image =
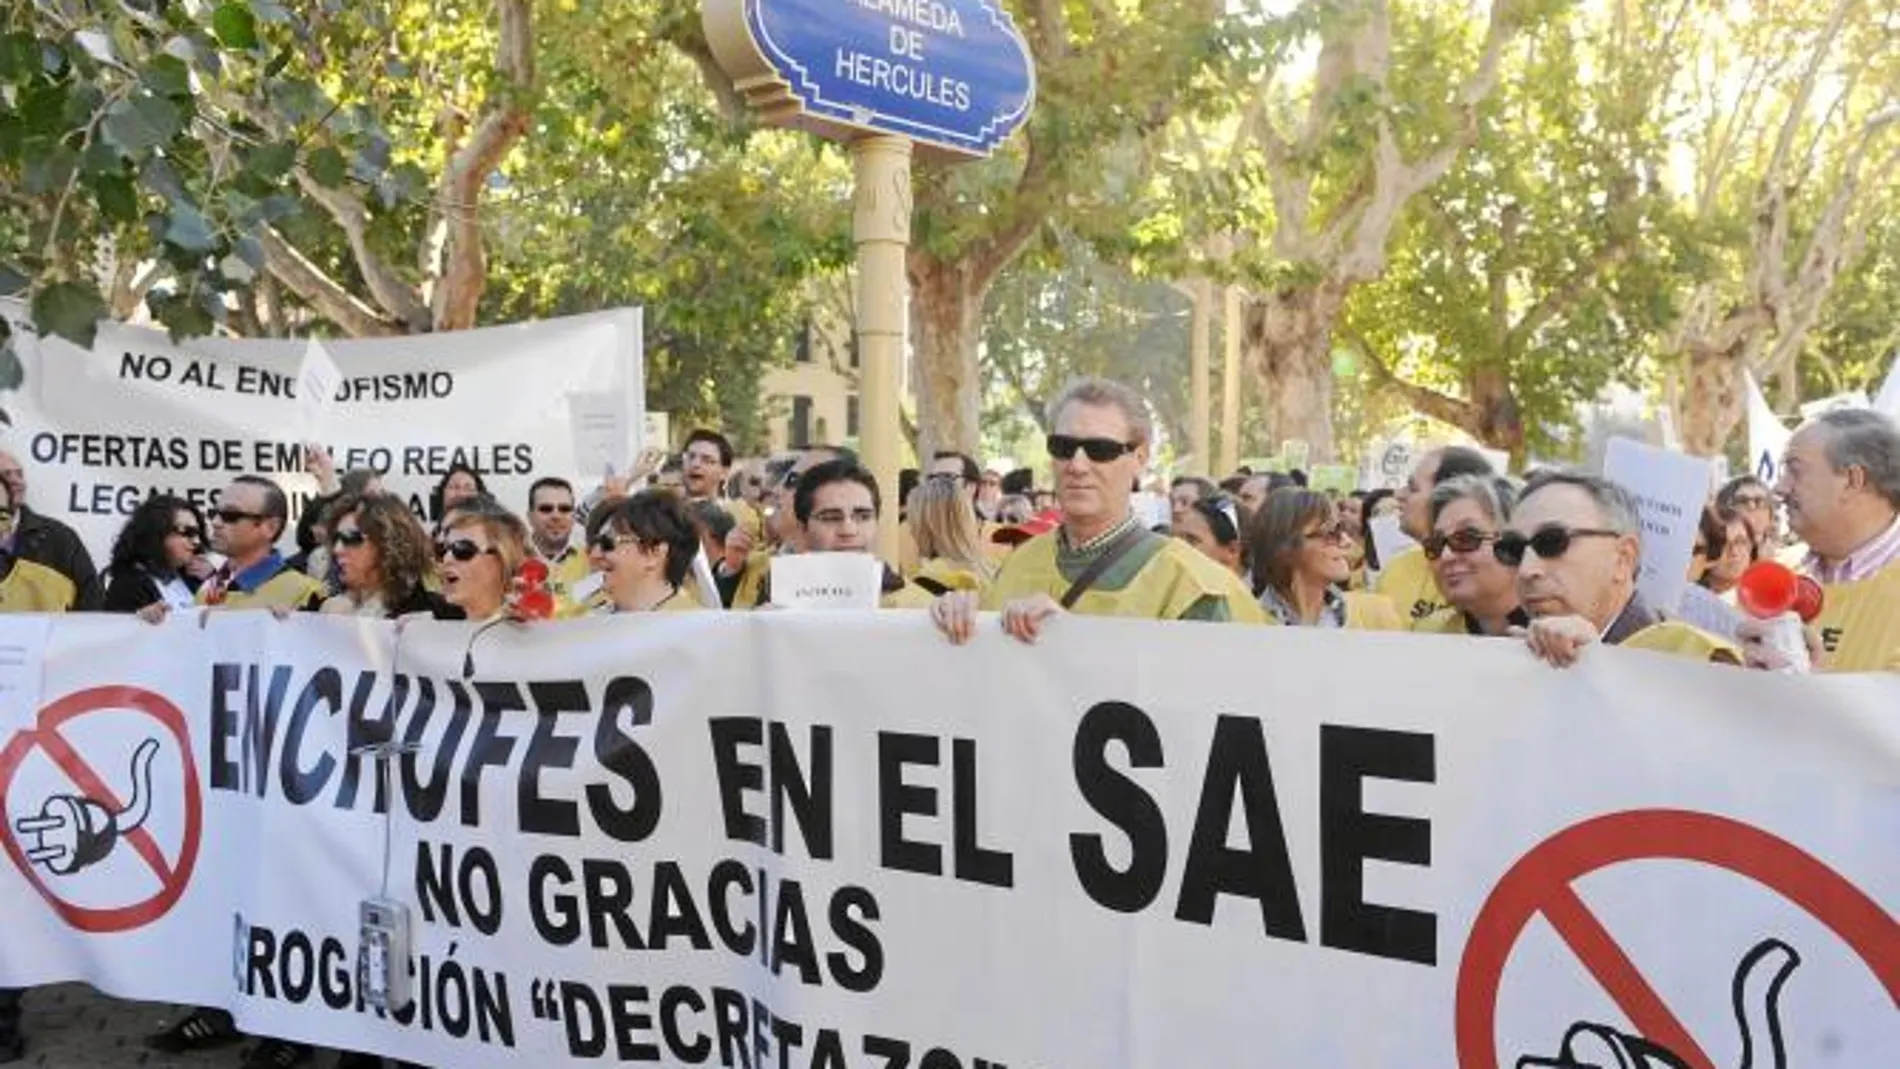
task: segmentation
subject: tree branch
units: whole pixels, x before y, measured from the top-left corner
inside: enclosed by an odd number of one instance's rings
[[[438,330],[464,329],[473,326],[487,271],[478,211],[481,193],[489,177],[528,128],[529,100],[534,88],[533,42],[530,0],[494,0],[500,29],[494,70],[502,82],[472,135],[450,157],[438,186],[437,199],[446,227],[442,269],[433,293],[433,327]]]
[[[266,227],[258,234],[265,251],[267,269],[320,314],[353,337],[386,337],[406,333],[402,325],[380,316],[377,310],[358,299],[287,242],[275,229]]]
[[[1411,407],[1422,414],[1477,435],[1482,426],[1482,412],[1476,404],[1400,378],[1365,336],[1357,330],[1347,330],[1347,338],[1363,355],[1380,386],[1398,393]]]
[[[417,294],[371,247],[368,238],[369,217],[367,208],[360,198],[340,188],[328,188],[313,180],[301,166],[294,173],[302,192],[325,210],[343,231],[358,269],[365,281],[371,297],[387,314],[404,323],[414,332],[426,331],[430,325],[430,311]]]

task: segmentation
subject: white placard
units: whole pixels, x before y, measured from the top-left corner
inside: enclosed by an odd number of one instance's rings
[[[1419,544],[1401,529],[1401,516],[1394,513],[1383,515],[1372,520],[1369,525],[1369,530],[1379,561],[1387,566],[1406,550]]]
[[[575,455],[583,470],[590,473],[623,472],[631,465],[631,415],[625,394],[613,391],[570,394],[569,411]]]
[[[1785,424],[1769,405],[1752,373],[1744,372],[1744,387],[1747,393],[1747,417],[1749,448],[1748,471],[1771,486],[1777,481],[1781,464],[1792,434]]]
[[[812,611],[868,610],[877,609],[882,594],[883,564],[869,553],[799,553],[774,555],[771,565],[771,604],[782,609]]]
[[[1365,455],[1362,465],[1361,482],[1364,489],[1398,489],[1408,480],[1416,461],[1416,446],[1408,439],[1390,439],[1374,443]]]
[[[326,433],[337,402],[337,395],[344,375],[320,341],[311,340],[306,346],[297,374],[296,396],[300,422],[306,436],[315,437]]]
[[[1666,450],[1625,438],[1614,438],[1608,443],[1603,476],[1627,489],[1637,500],[1643,531],[1639,589],[1651,606],[1668,612],[1680,603],[1702,510],[1707,501],[1711,467],[1706,459]]]
[[[671,450],[671,440],[670,413],[647,411],[643,417],[641,438],[637,445],[638,450],[643,451],[650,449]]]
[[[1872,403],[1874,409],[1896,420],[1900,420],[1900,349],[1897,349],[1892,359],[1892,364],[1882,387]]]

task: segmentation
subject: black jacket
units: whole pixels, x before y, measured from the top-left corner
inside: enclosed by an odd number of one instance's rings
[[[104,590],[90,554],[75,532],[64,523],[21,507],[14,540],[14,554],[18,559],[31,561],[51,569],[71,580],[77,590],[72,611],[99,611],[104,603]]]
[[[102,605],[102,611],[116,613],[133,613],[162,599],[157,580],[143,565],[133,564],[127,566],[108,568]],[[199,581],[187,575],[180,575],[181,580],[195,593],[199,585]]]

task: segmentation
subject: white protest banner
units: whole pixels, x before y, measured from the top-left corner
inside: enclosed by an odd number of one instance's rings
[[[1650,605],[1665,612],[1675,612],[1681,600],[1703,508],[1709,496],[1710,466],[1706,459],[1654,447],[1620,436],[1608,442],[1603,475],[1628,490],[1636,499],[1641,525],[1641,567],[1637,586]]]
[[[1751,373],[1744,372],[1744,387],[1747,393],[1747,419],[1749,450],[1747,474],[1752,474],[1772,486],[1778,479],[1779,469],[1792,433],[1768,404],[1757,381]]]
[[[582,470],[590,473],[623,472],[631,466],[633,425],[628,397],[622,391],[595,391],[569,395],[569,412],[575,455]]]
[[[18,344],[27,381],[0,401],[13,423],[0,442],[25,464],[31,507],[74,526],[97,560],[103,561],[125,517],[154,492],[170,492],[207,509],[234,476],[253,473],[276,481],[290,496],[293,522],[317,487],[303,469],[296,376],[308,347],[306,341],[200,338],[173,345],[164,332],[103,323],[90,351],[34,333],[24,304],[0,299]],[[390,339],[325,341],[324,347],[343,376],[322,437],[339,469],[377,468],[387,487],[423,513],[431,490],[453,464],[467,464],[479,472],[490,491],[513,508],[525,507],[527,488],[538,476],[598,477],[577,463],[567,419],[567,397],[572,392],[620,390],[636,414],[645,406],[640,310],[626,309],[564,319]]]
[[[494,628],[420,623],[395,636],[382,622],[227,614],[151,628],[125,617],[66,617],[54,624],[39,710],[0,709],[2,986],[83,979],[115,995],[231,1008],[244,1030],[461,1069],[571,1069],[608,1064],[1200,1069],[1235,1065],[1491,1069],[1593,1063],[1558,1058],[1567,1042],[1660,1046],[1646,1065],[1737,1065],[1736,1050],[1784,1050],[1790,1066],[1883,1067],[1900,1047],[1900,854],[1897,850],[1900,678],[1772,677],[1629,651],[1595,648],[1560,676],[1509,642],[1060,617],[1027,649],[985,618],[973,645],[951,648],[918,614],[705,614]],[[358,902],[385,886],[410,908],[417,1006],[389,1020],[363,1006],[355,975]],[[385,793],[358,743],[403,740]]]
[[[1900,421],[1900,350],[1895,351],[1890,368],[1882,386],[1872,403],[1872,408]]]
[[[329,417],[336,407],[338,391],[343,379],[343,374],[322,344],[314,339],[308,342],[296,376],[295,394],[304,435],[315,437],[328,430]]]
[[[772,604],[784,609],[814,611],[867,610],[876,609],[879,603],[884,572],[882,563],[873,555],[866,553],[798,553],[776,555],[772,558],[770,572]]]

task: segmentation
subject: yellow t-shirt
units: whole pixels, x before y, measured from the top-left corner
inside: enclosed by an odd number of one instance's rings
[[[735,592],[730,608],[736,611],[757,608],[765,588],[765,580],[769,577],[773,552],[769,550],[757,550],[750,555]]]
[[[918,563],[912,570],[903,573],[906,579],[914,584],[921,580],[942,588],[943,592],[954,591],[982,592],[988,583],[981,573],[965,565],[937,558]]]
[[[1387,598],[1410,627],[1451,606],[1440,591],[1433,571],[1421,548],[1414,546],[1406,549],[1389,561],[1372,587],[1372,591]]]
[[[1864,581],[1823,586],[1823,610],[1813,625],[1819,630],[1826,655],[1822,668],[1829,673],[1900,671],[1900,564],[1890,565]]]
[[[77,588],[70,578],[37,562],[16,559],[10,570],[0,582],[0,613],[61,613],[71,610],[76,597]]]
[[[1622,642],[1622,648],[1649,650],[1697,660],[1736,665],[1743,664],[1741,651],[1733,644],[1681,621],[1665,620],[1638,631]]]
[[[1402,619],[1390,600],[1381,595],[1350,591],[1343,595],[1346,606],[1345,627],[1350,630],[1381,631],[1408,631],[1408,623]]]
[[[231,587],[224,590],[221,599],[214,603],[219,607],[238,610],[300,609],[323,593],[323,585],[301,571],[285,567],[265,582],[248,592]],[[196,600],[199,605],[212,605],[210,599],[213,583],[207,583],[198,590]]]
[[[1167,620],[1194,619],[1211,606],[1232,622],[1267,623],[1267,616],[1236,576],[1178,540],[1158,538],[1159,543],[1128,582],[1113,588],[1098,583],[1080,597],[1071,611],[1084,615],[1128,617]],[[1010,602],[1042,593],[1059,601],[1073,584],[1058,568],[1057,557],[1060,535],[1059,530],[1026,541],[1008,559],[982,599],[983,608],[997,611]]]
[[[549,592],[556,600],[557,614],[560,609],[574,604],[573,590],[592,573],[586,550],[570,545],[557,557],[553,558],[537,555],[548,567],[549,577],[546,585]]]

